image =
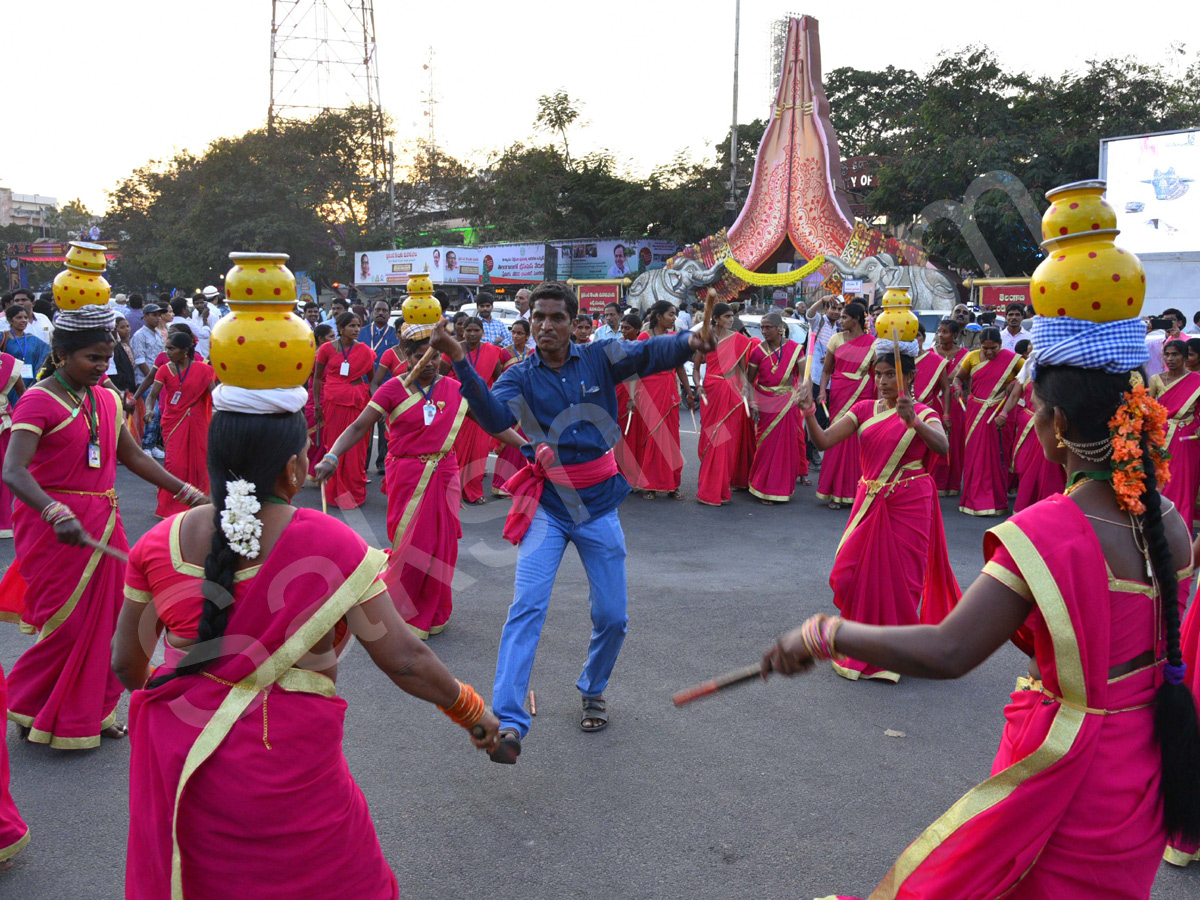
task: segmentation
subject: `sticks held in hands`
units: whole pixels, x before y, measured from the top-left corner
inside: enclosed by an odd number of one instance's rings
[[[405,375],[403,385],[406,389],[410,388],[426,365],[429,362],[436,350],[431,341],[418,363],[414,368]]]
[[[102,553],[127,564],[128,556],[123,552],[101,543],[89,535],[85,533],[82,538],[81,543],[85,546],[98,550]]]
[[[730,672],[675,693],[672,698],[674,705],[678,707],[695,700],[718,692],[723,689],[761,676],[762,669],[761,664],[757,663],[750,666]]]
[[[894,357],[895,373],[897,384],[897,397],[902,396],[905,392],[905,388],[903,372],[901,366],[901,355],[899,347],[898,333],[895,327],[891,329],[894,352]]]

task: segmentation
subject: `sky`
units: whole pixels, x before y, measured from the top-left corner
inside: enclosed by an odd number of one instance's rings
[[[586,3],[379,0],[374,7],[382,107],[395,119],[398,150],[427,135],[428,52],[433,51],[436,140],[443,152],[478,163],[513,141],[551,141],[532,132],[538,97],[562,89],[582,104],[582,123],[570,134],[573,155],[607,147],[629,171],[640,175],[682,153],[701,159],[730,127],[733,100],[734,0],[644,0],[634,5]],[[8,49],[8,139],[0,144],[0,185],[19,193],[55,196],[61,204],[79,196],[94,214],[105,211],[108,191],[139,166],[185,149],[198,153],[214,138],[239,134],[265,123],[269,97],[271,0],[128,0],[19,3],[9,0],[2,18]],[[996,10],[1028,10],[1026,4],[977,4],[929,0],[919,3],[861,2],[817,5],[824,71],[847,65],[871,70],[893,65],[924,71],[942,54],[973,44],[987,45],[1007,67],[1050,76],[1083,67],[1087,59],[1131,55],[1150,63],[1169,57],[1170,43],[1200,33],[1200,5],[1150,0],[1135,17],[1128,3],[1038,4],[1037,17],[997,14]],[[742,0],[738,116],[742,123],[767,114],[770,104],[768,26],[773,19],[805,8],[766,0]],[[280,0],[279,6],[305,10],[317,0]],[[344,17],[345,0],[326,0],[332,15]]]

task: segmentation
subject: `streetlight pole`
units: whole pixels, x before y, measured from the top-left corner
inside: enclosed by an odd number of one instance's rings
[[[735,0],[735,30],[732,109],[732,119],[730,145],[730,160],[731,166],[729,210],[734,214],[737,209],[737,183],[738,139],[738,117],[737,113],[740,33],[740,0]]]

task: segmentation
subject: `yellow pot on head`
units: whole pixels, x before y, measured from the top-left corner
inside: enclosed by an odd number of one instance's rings
[[[105,272],[106,266],[105,247],[100,244],[76,241],[72,241],[68,250],[65,255],[67,264],[76,268],[89,270],[97,272]]]
[[[1043,234],[1051,235],[1042,243],[1047,255],[1032,275],[1030,289],[1034,310],[1039,316],[1064,317],[1099,322],[1124,320],[1139,317],[1145,294],[1145,271],[1136,255],[1115,245],[1114,240],[1117,234],[1115,213],[1102,197],[1105,187],[1104,181],[1089,181],[1066,185],[1046,193],[1052,202],[1043,217]]]
[[[98,244],[72,241],[65,256],[67,268],[56,276],[53,282],[53,296],[59,309],[75,310],[87,305],[106,305],[110,296],[110,287],[103,274],[106,268],[105,248]]]
[[[886,309],[875,319],[875,332],[878,338],[888,340],[895,338],[902,342],[916,341],[918,337],[919,320],[908,308],[892,308]]]
[[[442,318],[441,304],[433,297],[432,282],[427,274],[421,273],[408,278],[408,295],[401,308],[405,324],[433,325]]]
[[[289,388],[303,385],[311,374],[315,360],[315,344],[312,331],[305,322],[293,313],[296,296],[295,278],[285,265],[288,255],[277,253],[230,253],[235,264],[225,276],[226,295],[231,311],[213,327],[210,340],[211,361],[222,383],[250,389]]]

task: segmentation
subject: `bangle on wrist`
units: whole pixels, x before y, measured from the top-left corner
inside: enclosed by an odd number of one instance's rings
[[[322,458],[322,462],[327,460],[331,461],[332,465],[336,466],[339,461],[339,457],[335,454],[331,452],[327,452]]]
[[[471,686],[459,681],[459,694],[454,704],[449,707],[439,707],[452,721],[464,728],[469,730],[481,720],[486,710],[486,706],[483,700]]]
[[[53,528],[63,522],[73,520],[77,518],[73,511],[66,505],[58,501],[51,501],[41,512],[41,518]]]

